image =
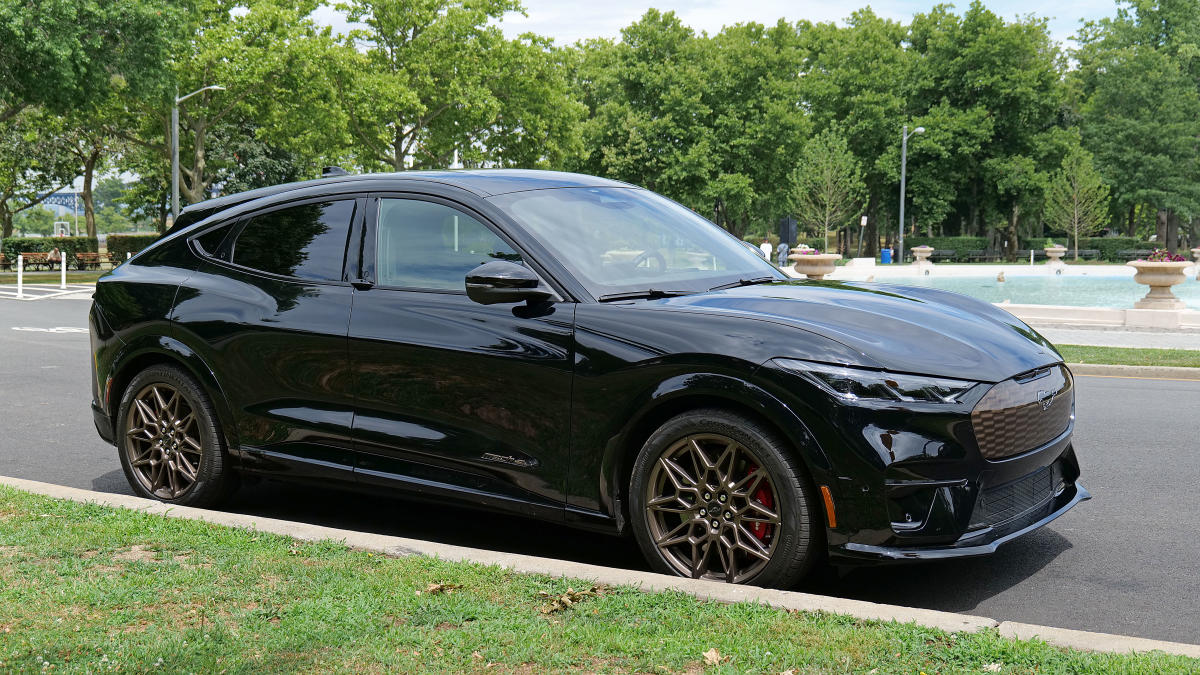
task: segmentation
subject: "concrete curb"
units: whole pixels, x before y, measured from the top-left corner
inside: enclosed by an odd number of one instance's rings
[[[1200,368],[1190,367],[1144,366],[1093,364],[1068,363],[1068,366],[1074,375],[1085,375],[1157,379],[1188,380],[1200,380]]]
[[[135,510],[150,514],[267,532],[307,541],[338,540],[353,548],[395,556],[423,555],[448,560],[500,566],[517,572],[576,578],[607,585],[634,586],[646,591],[679,591],[701,599],[726,603],[755,602],[782,609],[836,613],[863,619],[916,624],[952,632],[997,628],[1005,636],[1020,639],[1039,639],[1053,645],[1093,651],[1118,653],[1156,651],[1200,658],[1200,646],[1000,621],[992,618],[809,594],[680,578],[654,573],[618,569],[582,563],[457,546],[393,536],[373,534],[290,521],[187,507],[171,506],[143,498],[92,491],[29,480],[0,476],[0,484],[35,494],[74,501]]]
[[[1200,645],[1164,642],[1148,639],[1042,626],[1007,621],[1001,623],[998,628],[1001,635],[1008,638],[1024,640],[1040,640],[1057,646],[1089,651],[1121,653],[1136,652],[1161,651],[1172,654],[1200,658]]]

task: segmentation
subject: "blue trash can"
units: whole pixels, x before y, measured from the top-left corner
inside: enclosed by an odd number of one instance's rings
[[[892,249],[888,248],[882,248],[881,251],[881,264],[888,264],[892,263]]]

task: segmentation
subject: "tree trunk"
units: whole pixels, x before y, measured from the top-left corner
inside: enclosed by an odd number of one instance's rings
[[[100,155],[100,149],[93,149],[92,153],[86,158],[84,163],[83,186],[80,195],[83,202],[87,236],[92,238],[97,236],[95,220],[93,192],[94,171]]]
[[[1170,210],[1167,217],[1166,239],[1163,246],[1168,250],[1173,252],[1178,249],[1179,241],[1179,216],[1176,211]]]
[[[1159,209],[1156,214],[1156,238],[1155,236],[1156,249],[1161,247],[1165,244],[1167,229],[1167,211],[1163,209]]]
[[[180,191],[188,204],[194,204],[204,200],[209,183],[205,175],[206,169],[206,152],[205,148],[206,136],[206,124],[201,121],[197,121],[190,125],[194,133],[193,166],[190,172],[181,172]],[[189,176],[191,180],[186,180]]]
[[[1018,248],[1018,226],[1020,215],[1020,204],[1014,203],[1012,209],[1007,238],[1008,242],[1006,257],[1007,262],[1015,262]]]
[[[868,217],[868,223],[864,234],[864,243],[863,256],[874,258],[878,252],[879,230],[879,220],[878,213],[879,201],[876,195],[872,193],[869,197],[866,209],[866,214]]]
[[[12,236],[13,232],[13,215],[8,208],[6,202],[0,202],[0,234],[0,238],[6,239]]]
[[[1127,222],[1127,236],[1132,237],[1136,237],[1135,205],[1131,204],[1128,209]]]
[[[978,181],[972,181],[971,186],[971,192],[969,208],[969,222],[967,236],[975,236],[980,232],[979,225],[978,190]]]

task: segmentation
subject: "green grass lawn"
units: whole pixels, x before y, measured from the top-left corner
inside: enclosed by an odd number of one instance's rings
[[[23,282],[33,284],[58,284],[61,279],[61,271],[41,272],[25,272]],[[103,274],[109,270],[93,271],[78,271],[68,270],[67,277],[67,283],[93,283]],[[0,284],[16,284],[18,275],[14,272],[0,272]]]
[[[1068,363],[1191,367],[1200,367],[1200,350],[1154,349],[1103,347],[1076,345],[1055,345]]]
[[[575,594],[569,607],[555,599],[590,587],[584,582],[517,574],[503,569],[417,557],[389,558],[350,550],[336,542],[303,543],[283,537],[39,497],[0,486],[0,672],[328,672],[717,672],[1028,673],[1197,672],[1200,661],[1157,654],[1135,656],[1080,653],[1033,642],[1004,640],[994,631],[952,634],[915,626],[874,622],[827,614],[786,612],[751,604],[723,605],[676,593],[645,594],[629,588],[598,588],[595,594]]]

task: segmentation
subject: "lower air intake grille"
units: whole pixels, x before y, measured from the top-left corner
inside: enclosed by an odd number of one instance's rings
[[[997,527],[1022,516],[1033,512],[1049,503],[1056,493],[1063,489],[1063,480],[1058,463],[1009,483],[986,489],[981,493],[972,516],[970,530],[982,527]]]

